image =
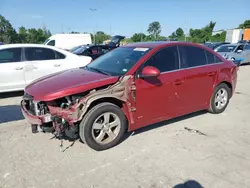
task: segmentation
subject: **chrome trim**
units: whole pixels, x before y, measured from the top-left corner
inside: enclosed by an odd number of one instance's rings
[[[199,68],[210,66],[221,64],[225,63],[223,62],[218,62],[220,63],[209,64],[198,66],[185,68],[181,68],[176,70],[168,71],[161,72],[161,74],[169,73],[174,72],[185,70]]]

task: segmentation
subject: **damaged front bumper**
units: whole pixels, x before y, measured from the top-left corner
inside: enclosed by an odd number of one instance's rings
[[[43,125],[41,124],[52,122],[52,118],[51,114],[39,115],[41,116],[34,115],[30,112],[29,111],[26,107],[26,103],[23,99],[21,102],[21,110],[23,115],[28,122],[33,125],[34,124],[39,125]]]

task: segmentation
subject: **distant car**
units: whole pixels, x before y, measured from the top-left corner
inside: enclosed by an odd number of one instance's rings
[[[212,49],[214,49],[222,45],[227,44],[231,44],[228,42],[207,42],[205,43],[204,44],[204,45]]]
[[[114,49],[116,47],[111,47],[107,45],[96,45],[93,44],[89,45],[84,45],[78,46],[71,50],[71,52],[77,55],[84,56],[88,56],[92,58],[93,60],[106,53]]]
[[[182,42],[150,42],[146,43],[135,43],[119,47],[93,61],[88,65],[82,68],[63,72],[45,77],[32,83],[25,88],[25,92],[21,105],[22,113],[31,125],[33,134],[40,130],[53,132],[56,137],[62,138],[65,136],[76,140],[79,136],[83,142],[95,150],[104,150],[112,147],[120,142],[126,131],[132,131],[157,122],[173,118],[201,110],[208,110],[212,113],[217,114],[222,113],[226,108],[230,100],[234,93],[237,81],[237,74],[238,68],[232,61],[228,61],[212,50],[204,46],[192,43]]]
[[[250,63],[250,44],[244,44],[238,43],[236,44],[230,44],[222,45],[218,47],[213,51],[215,51],[225,58],[231,60],[240,60],[241,63],[239,64],[243,64]]]
[[[65,70],[84,66],[91,62],[91,57],[83,56],[78,56],[69,52],[50,46],[46,45],[30,44],[6,44],[6,45],[0,45],[0,92],[6,92],[23,90],[29,83],[36,79],[47,75],[51,73],[59,72]]]
[[[100,44],[82,45],[78,46],[71,49],[71,52],[77,55],[79,55],[90,56],[93,60],[110,51],[120,46],[120,41],[125,38],[124,36],[116,35],[117,36],[113,36],[108,44],[104,45],[105,44]]]
[[[4,43],[2,42],[0,42],[0,45],[4,45]]]
[[[238,43],[243,44],[250,44],[250,40],[242,40],[238,41]]]

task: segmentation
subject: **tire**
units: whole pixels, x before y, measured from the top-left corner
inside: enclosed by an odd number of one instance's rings
[[[224,112],[227,107],[229,102],[232,95],[232,91],[231,90],[226,84],[222,83],[223,84],[219,84],[215,89],[211,98],[210,103],[210,107],[208,111],[213,114],[219,114],[223,112]],[[217,93],[222,93],[222,91],[226,92],[226,94],[224,94],[228,97],[224,98],[223,102],[219,103],[222,105],[220,107],[217,101],[216,102],[216,97],[217,99],[219,98],[218,96],[219,94]]]
[[[79,133],[81,140],[91,148],[97,151],[100,151],[108,149],[117,145],[121,140],[127,128],[127,120],[122,110],[117,106],[111,103],[105,102],[106,103],[101,103],[95,106],[87,112],[87,113],[82,120],[79,126]],[[103,138],[104,142],[100,141],[103,139],[98,139],[96,138],[101,138],[102,135],[106,135]],[[105,117],[109,117],[107,118],[111,123],[104,123],[106,122]],[[116,127],[111,127],[112,125],[112,119],[113,121],[113,125],[118,124],[120,124]],[[98,129],[94,129],[94,123],[97,125]],[[111,134],[111,129],[112,129],[116,128],[112,131],[113,134]],[[115,123],[115,119],[116,120],[120,123]],[[104,141],[107,136],[108,138],[105,140],[109,140],[108,141]],[[97,123],[94,122],[100,121]],[[108,127],[103,127],[106,126]]]

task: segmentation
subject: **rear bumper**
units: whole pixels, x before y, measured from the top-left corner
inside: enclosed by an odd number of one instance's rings
[[[36,116],[30,113],[29,112],[26,108],[25,103],[24,101],[21,101],[21,110],[23,115],[27,121],[31,124],[42,125],[43,123],[47,123],[53,121],[51,120],[51,116],[52,115],[48,114],[41,116]]]

